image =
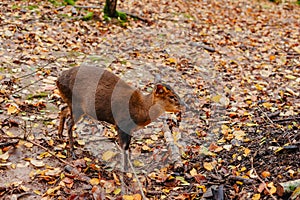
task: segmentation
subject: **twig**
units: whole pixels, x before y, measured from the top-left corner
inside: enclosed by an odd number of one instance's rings
[[[47,63],[42,66],[37,65],[39,66],[39,68],[43,68],[47,66],[52,63],[53,63],[59,59],[62,58],[67,57],[65,55],[63,56],[59,56],[54,59],[49,60]],[[23,75],[19,77],[16,77],[16,79],[21,79],[32,75],[36,73],[36,71],[34,71],[28,74],[24,75]]]
[[[55,154],[53,153],[45,147],[44,147],[37,143],[31,140],[24,140],[31,143],[43,149],[53,156],[60,161],[65,164],[68,165],[73,166],[71,167],[76,167],[76,166],[60,158]]]
[[[50,151],[50,150],[43,146],[33,141],[26,138],[19,137],[15,136],[14,137],[6,136],[1,135],[0,138],[9,139],[9,140],[11,139],[15,139],[24,140],[24,141],[32,143],[32,144],[37,146],[43,149],[51,155],[57,159],[61,162],[67,165],[69,165],[75,168],[77,167],[72,164],[60,158],[56,155]]]
[[[36,73],[36,71],[32,72],[28,74],[18,77],[15,78],[17,79],[21,79],[32,75]]]
[[[58,11],[62,10],[67,6],[62,6],[56,9]]]
[[[122,12],[131,17],[131,18],[135,18],[148,24],[152,24],[153,22],[151,20],[143,18],[134,14],[124,11],[120,11]]]
[[[283,119],[273,120],[273,122],[277,123],[275,122],[279,123],[277,122],[283,122],[295,120],[300,120],[300,117],[291,117],[289,118]]]
[[[266,113],[262,110],[260,106],[258,104],[258,108],[265,116],[272,125],[276,125],[275,124]],[[281,137],[285,137],[287,134],[283,128],[279,127],[279,129],[285,134]]]
[[[79,8],[88,9],[103,9],[103,7],[97,6],[84,6],[74,5],[75,8]]]
[[[258,104],[258,109],[263,113],[270,123],[274,125],[274,123],[267,114],[263,111],[259,105]]]
[[[146,197],[143,191],[143,189],[142,185],[137,176],[136,171],[135,171],[131,161],[132,160],[128,159],[128,164],[129,162],[130,168],[131,168],[136,179],[140,190],[141,191],[142,199],[145,199],[146,200]]]
[[[241,177],[242,176],[234,176],[232,175],[227,178],[235,181],[241,181],[247,184],[253,183],[254,181],[254,180]]]
[[[280,111],[279,111],[272,113],[268,114],[269,119],[270,118],[273,118],[280,115]],[[274,120],[273,119],[273,121],[274,121]]]
[[[253,160],[254,160],[252,156],[250,159],[251,164],[251,168],[252,168],[254,173],[257,177],[260,182],[263,183],[264,187],[264,188],[269,194],[272,198],[273,200],[277,200],[278,199],[274,196],[272,194],[268,188],[267,189],[267,185],[264,180],[263,181],[257,173],[253,165]]]
[[[192,46],[199,47],[204,49],[210,52],[216,52],[216,49],[210,46],[206,45],[202,43],[196,42],[190,42],[189,45]]]
[[[14,146],[20,141],[18,140],[15,141],[2,143],[0,143],[0,148],[1,148],[13,145]]]
[[[32,85],[33,85],[38,82],[42,80],[42,79],[43,78],[39,79],[30,84],[27,85],[17,90],[10,94],[12,94],[12,95],[17,93],[18,92],[19,92],[24,89]]]

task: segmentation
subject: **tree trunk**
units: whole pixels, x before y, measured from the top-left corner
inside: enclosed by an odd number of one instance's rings
[[[106,1],[104,9],[104,14],[108,15],[107,16],[112,18],[117,17],[116,8],[117,4],[117,0],[106,0]]]

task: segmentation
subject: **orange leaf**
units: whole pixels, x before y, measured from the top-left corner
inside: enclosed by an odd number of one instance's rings
[[[91,185],[98,185],[100,182],[101,181],[97,178],[91,178],[93,179],[89,179],[91,180],[89,181]]]
[[[276,59],[276,56],[274,55],[270,55],[269,57],[270,61],[272,61]]]
[[[215,165],[216,167],[216,162],[205,162],[204,161],[203,166],[207,171],[212,171],[210,170],[214,169]]]
[[[15,104],[10,104],[7,110],[8,114],[13,114],[18,112],[19,110],[17,105]]]
[[[271,173],[270,175],[270,172],[266,171],[263,171],[261,174],[263,178],[270,177]]]

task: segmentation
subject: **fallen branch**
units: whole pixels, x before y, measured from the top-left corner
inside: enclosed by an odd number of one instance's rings
[[[232,175],[228,177],[228,179],[236,181],[240,181],[246,183],[247,184],[251,184],[255,182],[254,180],[246,178],[244,178],[240,176],[234,176]]]
[[[276,125],[272,119],[270,119],[270,118],[261,108],[259,104],[258,106],[257,106],[260,111],[264,114],[267,119],[272,125],[276,126]],[[284,133],[282,136],[283,137],[285,137],[287,134],[285,130],[281,127],[278,128]]]
[[[18,144],[19,140],[14,140],[16,141],[6,142],[0,143],[0,148],[2,148],[10,146],[14,146]]]
[[[6,139],[10,140],[15,139],[23,140],[27,142],[32,143],[32,144],[41,148],[47,152],[52,156],[59,160],[61,162],[67,165],[69,165],[75,168],[75,167],[77,167],[72,164],[60,158],[54,153],[50,151],[50,150],[43,146],[33,141],[26,138],[20,137],[15,137],[5,136],[1,135],[0,138]],[[3,131],[2,129],[1,132]]]
[[[86,9],[103,9],[103,7],[97,6],[84,6],[74,5],[75,8]]]
[[[259,180],[262,184],[263,183],[264,188],[272,198],[273,200],[277,200],[278,199],[274,196],[272,194],[268,188],[267,185],[264,180],[261,179],[257,173],[253,165],[253,160],[254,160],[252,156],[250,160],[251,164],[251,168],[252,168],[255,175]]]
[[[144,22],[148,24],[152,24],[153,22],[151,20],[143,18],[139,16],[133,14],[125,11],[120,11],[131,17],[132,18],[134,18]]]
[[[216,52],[216,49],[210,46],[206,45],[202,43],[196,42],[190,42],[189,45],[192,46],[199,47],[204,49],[210,52]]]
[[[300,120],[300,117],[293,117],[289,118],[283,119],[274,120],[272,121],[276,123],[283,122],[296,120]]]

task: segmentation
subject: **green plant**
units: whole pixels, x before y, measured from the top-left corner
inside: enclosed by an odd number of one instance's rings
[[[127,22],[127,17],[126,13],[117,11],[116,14],[117,12],[117,16],[121,21],[126,22]]]
[[[48,2],[49,2],[55,6],[61,6],[65,5],[64,0],[63,2],[55,0],[48,0]]]
[[[77,0],[64,0],[64,2],[68,4],[69,5],[75,6],[73,5],[75,5],[75,1]]]
[[[87,14],[82,17],[82,20],[87,21],[92,19],[94,14],[93,12],[89,12],[88,10]]]
[[[28,8],[29,10],[33,10],[38,8],[38,6],[36,5],[29,5]]]
[[[12,7],[13,11],[15,9],[19,9],[21,7],[18,5],[13,5]]]

